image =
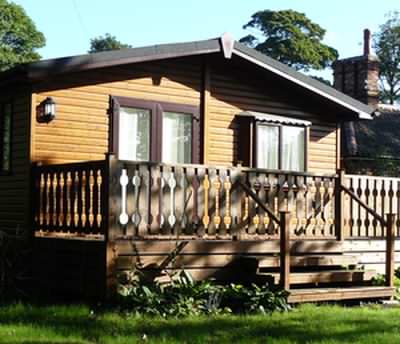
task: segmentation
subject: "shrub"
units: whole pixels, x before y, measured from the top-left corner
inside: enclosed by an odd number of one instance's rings
[[[125,277],[119,286],[119,296],[118,303],[124,310],[139,314],[169,316],[179,317],[184,316],[229,313],[254,313],[259,312],[265,314],[277,310],[283,311],[288,309],[287,300],[288,293],[281,290],[273,290],[267,285],[258,286],[254,284],[250,286],[244,286],[239,284],[219,285],[212,281],[194,281],[191,275],[184,270],[171,277],[170,281],[165,283],[154,281],[149,281],[141,271],[137,270],[135,272]]]

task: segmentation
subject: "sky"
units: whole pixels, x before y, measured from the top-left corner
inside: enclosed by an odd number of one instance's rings
[[[50,58],[83,54],[88,51],[91,38],[110,33],[122,42],[136,47],[164,43],[172,43],[213,38],[229,31],[237,40],[249,33],[241,28],[256,11],[267,9],[275,10],[292,9],[303,13],[326,30],[325,43],[337,49],[341,58],[356,56],[362,53],[363,29],[368,28],[374,33],[385,20],[385,16],[389,11],[400,10],[400,0],[394,0],[267,0],[119,0],[12,0],[24,8],[39,30],[43,32],[47,41],[46,46],[39,51],[43,58]]]

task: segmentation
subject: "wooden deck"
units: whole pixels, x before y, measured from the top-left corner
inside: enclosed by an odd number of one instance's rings
[[[399,231],[400,223],[392,212],[395,204],[400,204],[400,193],[393,180],[365,182],[355,176],[335,175],[322,175],[232,167],[220,167],[200,165],[172,165],[120,161],[111,156],[106,160],[72,164],[40,166],[34,168],[34,194],[36,198],[34,213],[35,238],[92,239],[104,242],[104,261],[109,289],[115,282],[117,274],[131,270],[136,264],[169,270],[185,269],[199,279],[210,278],[233,280],[235,276],[249,275],[248,267],[238,265],[238,259],[257,257],[257,267],[253,275],[268,277],[287,290],[292,290],[292,286],[329,284],[333,288],[345,283],[350,287],[348,296],[343,288],[323,293],[325,299],[337,297],[342,300],[356,294],[351,287],[365,287],[376,273],[359,266],[357,257],[343,254],[343,241],[356,235],[365,238],[364,234],[371,234],[373,239],[384,239],[387,286],[393,287],[395,254],[394,240]],[[356,289],[365,296],[374,289]],[[310,291],[303,297],[312,299]]]

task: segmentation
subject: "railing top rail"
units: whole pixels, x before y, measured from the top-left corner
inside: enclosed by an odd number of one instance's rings
[[[345,174],[345,177],[348,178],[360,178],[374,180],[380,180],[395,181],[400,182],[400,178],[396,177],[375,176],[367,175],[359,175],[349,174]]]
[[[79,169],[80,168],[85,168],[89,166],[103,166],[106,162],[106,160],[93,160],[95,161],[74,162],[70,163],[56,164],[36,165],[38,164],[33,165],[33,168],[36,170],[48,171],[55,170],[63,170],[71,168]]]
[[[165,167],[172,168],[170,167],[187,168],[209,169],[218,170],[226,170],[239,171],[247,173],[267,173],[284,175],[288,175],[310,177],[335,178],[339,175],[335,174],[326,174],[320,173],[302,172],[281,170],[277,170],[258,168],[253,168],[237,166],[231,166],[200,164],[171,164],[156,162],[137,161],[133,161],[119,160],[119,162],[126,166],[133,165],[142,165],[151,167],[156,166]]]

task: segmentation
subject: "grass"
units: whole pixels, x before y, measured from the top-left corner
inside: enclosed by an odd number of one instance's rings
[[[169,319],[126,316],[117,313],[107,312],[96,314],[86,306],[42,306],[13,305],[0,307],[0,343],[14,344],[25,343],[64,343],[72,344],[101,343],[121,344],[126,343],[276,343],[386,343],[400,343],[400,309],[384,309],[379,307],[345,308],[337,306],[317,306],[305,305],[287,313],[275,313],[270,316],[227,316]]]

